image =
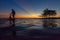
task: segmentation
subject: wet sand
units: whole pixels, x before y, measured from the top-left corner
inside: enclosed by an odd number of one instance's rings
[[[16,28],[14,27],[14,29],[12,28],[13,30],[10,30],[11,28],[9,28],[7,27],[7,28],[0,28],[0,40],[60,40],[60,31],[57,30],[60,30],[60,28],[52,28],[52,29],[46,29],[44,28],[44,29],[27,29],[22,27],[16,27]],[[15,31],[14,29],[16,29]],[[15,33],[15,32],[17,32]],[[13,31],[14,30],[14,31]]]

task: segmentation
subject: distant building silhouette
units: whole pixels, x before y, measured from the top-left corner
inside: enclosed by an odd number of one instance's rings
[[[41,15],[46,16],[55,16],[57,14],[55,10],[49,10],[48,8],[43,11],[44,13]]]

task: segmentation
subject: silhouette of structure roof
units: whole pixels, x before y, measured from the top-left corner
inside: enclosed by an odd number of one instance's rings
[[[57,14],[55,10],[51,10],[45,9],[43,15],[56,15]]]

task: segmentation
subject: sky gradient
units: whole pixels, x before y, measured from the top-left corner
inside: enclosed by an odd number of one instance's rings
[[[59,17],[60,13],[60,0],[0,0],[0,17],[4,17],[8,16],[11,12],[12,7],[16,12],[16,16],[20,17],[24,16],[24,17],[28,16],[31,17],[35,16],[33,17],[37,17],[43,13],[43,10],[47,8],[52,10],[56,10],[58,14]]]

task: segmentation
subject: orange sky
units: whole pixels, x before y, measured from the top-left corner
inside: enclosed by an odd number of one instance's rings
[[[42,18],[44,16],[33,14],[29,14],[31,15],[16,15],[15,18]],[[1,13],[0,18],[9,18],[9,14],[2,14]],[[60,14],[57,15],[53,17],[60,17]]]
[[[31,15],[16,15],[15,18],[41,18],[41,16],[39,15],[33,14],[29,14]],[[0,18],[9,18],[9,14],[2,14],[1,13]]]

